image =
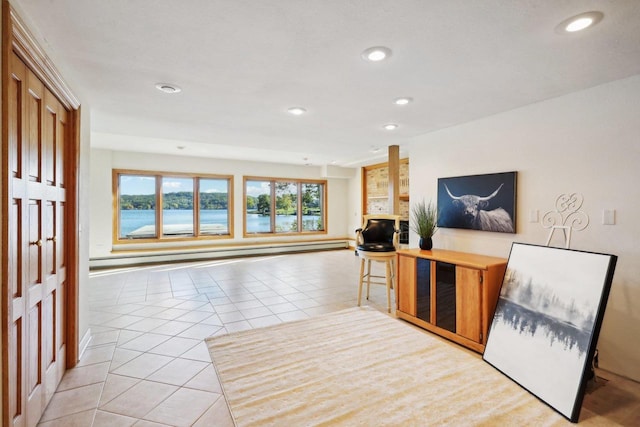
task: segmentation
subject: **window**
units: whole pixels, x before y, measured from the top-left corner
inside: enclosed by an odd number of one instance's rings
[[[229,215],[228,211],[229,179],[217,179],[199,178],[199,231],[201,235],[210,235],[229,234]]]
[[[120,171],[114,170],[114,187],[116,191],[115,198],[117,205],[114,215],[116,219],[115,240],[122,242],[128,241],[153,240],[184,238],[231,237],[233,213],[230,198],[232,187],[232,176],[198,176],[186,174]],[[155,209],[159,205],[163,209]]]
[[[156,236],[156,180],[156,176],[128,175],[122,175],[119,179],[119,192],[118,196],[119,204],[118,216],[119,222],[119,238],[128,238],[133,239],[148,238],[152,238]]]
[[[325,195],[326,181],[314,181],[287,179],[272,179],[245,177],[244,189],[245,193],[245,235],[317,232],[325,232],[326,217],[325,206]]]
[[[258,181],[248,180],[245,182],[246,200],[246,210],[245,219],[246,217],[245,227],[246,233],[268,233],[272,232],[271,225],[271,183],[268,181]]]
[[[193,178],[162,177],[162,232],[163,236],[193,236],[194,212],[193,207],[194,205]]]
[[[276,232],[298,232],[297,225],[298,220],[297,215],[298,211],[297,206],[297,201],[298,187],[295,183],[287,182],[275,182],[276,202],[276,213],[275,217],[276,225]]]
[[[301,187],[302,199],[302,231],[315,231],[324,230],[323,211],[324,189],[324,185],[315,183],[303,183]]]

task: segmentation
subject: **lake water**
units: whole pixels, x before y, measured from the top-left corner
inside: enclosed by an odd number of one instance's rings
[[[145,226],[153,226],[155,223],[155,210],[121,210],[120,223],[121,237],[125,237],[129,234]],[[200,213],[200,222],[202,226],[207,225],[216,225],[215,229],[217,233],[227,233],[227,210],[202,210]],[[163,213],[163,221],[165,226],[172,225],[189,225],[193,223],[193,210],[165,210]],[[270,217],[256,214],[247,214],[247,232],[268,232],[270,225]],[[279,230],[289,230],[296,219],[296,215],[276,215],[276,225]],[[307,229],[313,229],[320,216],[310,215],[304,215],[303,220]]]

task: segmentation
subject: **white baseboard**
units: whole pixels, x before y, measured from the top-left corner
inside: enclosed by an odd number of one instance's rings
[[[212,249],[188,250],[170,250],[150,252],[145,251],[122,253],[114,252],[110,257],[90,258],[89,263],[90,268],[96,268],[115,267],[151,263],[181,261],[193,261],[207,259],[213,259],[239,257],[245,256],[277,254],[297,252],[339,249],[344,249],[349,246],[346,238],[327,241],[285,243],[277,243],[231,247],[224,247]]]
[[[92,339],[91,330],[89,327],[86,332],[79,342],[78,360],[80,360],[81,359],[91,340]]]

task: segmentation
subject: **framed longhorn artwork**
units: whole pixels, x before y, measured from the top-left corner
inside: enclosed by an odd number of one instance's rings
[[[438,227],[467,229],[496,232],[511,233],[516,233],[516,183],[517,171],[500,173],[442,178],[438,178]]]

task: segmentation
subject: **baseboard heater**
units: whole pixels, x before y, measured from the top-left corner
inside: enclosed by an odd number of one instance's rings
[[[349,248],[349,240],[343,240],[312,242],[288,243],[259,244],[242,246],[199,249],[189,249],[171,250],[148,252],[129,252],[120,254],[115,251],[111,256],[90,258],[89,263],[89,268],[94,269],[126,266],[168,262],[205,260],[249,256],[279,254],[314,251],[344,249]]]

